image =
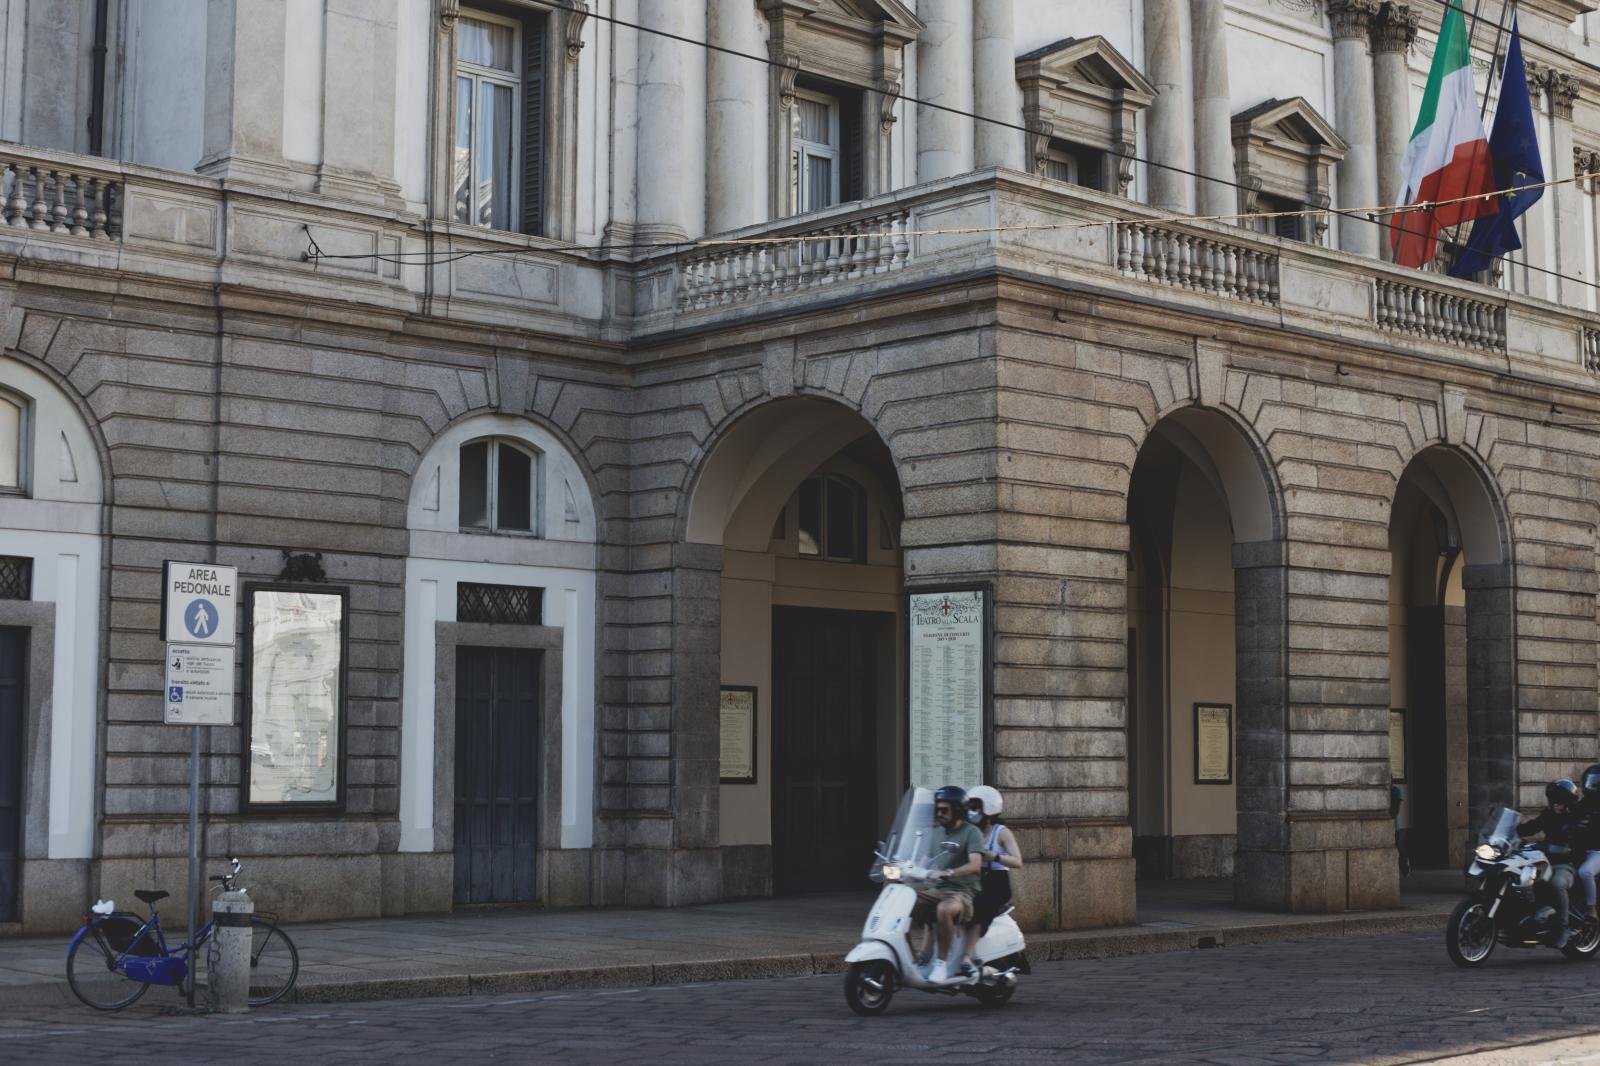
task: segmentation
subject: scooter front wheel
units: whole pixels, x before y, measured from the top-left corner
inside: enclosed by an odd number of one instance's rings
[[[892,964],[882,959],[873,959],[851,964],[845,976],[845,998],[852,1011],[860,1016],[874,1016],[882,1014],[888,1007],[894,992],[897,976]]]
[[[1484,904],[1473,896],[1460,901],[1449,918],[1446,927],[1446,945],[1449,956],[1456,965],[1465,968],[1472,968],[1486,963],[1497,945],[1495,924]]]

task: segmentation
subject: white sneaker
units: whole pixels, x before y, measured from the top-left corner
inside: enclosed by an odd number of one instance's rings
[[[946,960],[940,959],[935,961],[928,971],[927,976],[927,981],[932,984],[945,984],[948,978]]]

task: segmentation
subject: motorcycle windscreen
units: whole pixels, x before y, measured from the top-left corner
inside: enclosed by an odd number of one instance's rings
[[[932,832],[935,827],[933,792],[924,788],[913,788],[906,793],[885,838],[883,853],[890,863],[903,866],[926,865],[931,851]]]
[[[1479,836],[1480,841],[1508,849],[1511,843],[1518,839],[1518,829],[1521,819],[1518,811],[1512,808],[1498,807],[1491,812]]]

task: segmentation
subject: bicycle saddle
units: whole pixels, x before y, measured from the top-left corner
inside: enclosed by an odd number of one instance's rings
[[[135,897],[144,903],[152,905],[161,900],[169,897],[170,893],[165,891],[153,890],[136,890],[134,893]]]

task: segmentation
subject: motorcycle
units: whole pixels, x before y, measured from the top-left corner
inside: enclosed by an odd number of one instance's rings
[[[1514,809],[1496,808],[1466,871],[1469,894],[1454,908],[1446,927],[1446,948],[1453,963],[1467,969],[1485,964],[1499,942],[1514,948],[1553,947],[1558,933],[1551,878],[1556,863],[1538,845],[1518,839],[1519,813]],[[1592,959],[1600,947],[1600,923],[1589,919],[1575,906],[1569,916],[1569,942],[1560,949],[1569,960]]]
[[[973,949],[974,973],[939,983],[930,982],[918,962],[912,939],[914,930],[913,914],[920,888],[935,884],[931,867],[935,829],[933,793],[920,787],[908,791],[885,838],[877,850],[868,877],[883,886],[863,928],[862,940],[846,955],[845,998],[853,1012],[867,1017],[884,1013],[898,987],[948,995],[970,995],[986,1006],[1003,1006],[1016,991],[1018,975],[1030,973],[1023,936],[1008,907],[997,916]],[[963,928],[951,952],[952,959],[961,958],[976,933],[974,925]]]

